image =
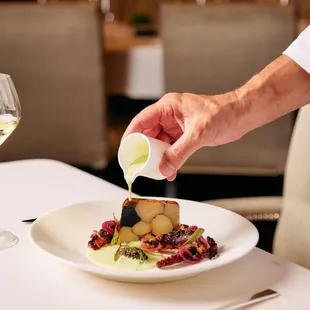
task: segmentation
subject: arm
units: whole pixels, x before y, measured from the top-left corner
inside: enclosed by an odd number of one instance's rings
[[[270,64],[241,87],[234,92],[238,99],[236,103],[235,111],[239,127],[245,133],[258,127],[274,120],[309,103],[310,101],[310,26],[290,46],[284,53],[284,54]]]

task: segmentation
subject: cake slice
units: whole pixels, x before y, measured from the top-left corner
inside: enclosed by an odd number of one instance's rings
[[[123,204],[120,222],[120,227],[119,235],[121,242],[127,242],[136,241],[147,235],[151,234],[155,236],[168,233],[179,228],[180,222],[179,209],[179,205],[176,201],[171,201],[151,199],[147,199],[133,198],[132,200],[126,199]]]

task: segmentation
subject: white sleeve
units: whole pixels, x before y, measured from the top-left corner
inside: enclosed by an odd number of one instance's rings
[[[289,57],[293,60],[300,66],[309,73],[310,73],[310,26],[308,26],[298,37],[283,53]]]

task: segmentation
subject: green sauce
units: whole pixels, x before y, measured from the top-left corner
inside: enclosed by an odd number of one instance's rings
[[[148,154],[145,154],[139,157],[130,164],[127,170],[126,174],[126,178],[133,178],[137,172],[139,172],[142,168],[146,162],[148,158]]]
[[[140,261],[136,259],[133,259],[122,256],[115,262],[114,259],[114,255],[118,249],[118,245],[113,246],[107,246],[102,248],[98,250],[90,250],[89,257],[90,261],[97,265],[107,267],[112,269],[140,271],[145,270],[152,269],[156,267],[156,262],[161,260],[165,257],[161,254],[157,253],[148,254],[148,259],[146,262],[140,263]]]

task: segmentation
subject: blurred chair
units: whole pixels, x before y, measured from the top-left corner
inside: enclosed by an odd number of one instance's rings
[[[81,166],[91,166],[102,168],[106,167],[108,150],[107,139],[106,106],[104,95],[104,83],[102,33],[100,15],[97,6],[89,3],[77,3],[43,5],[31,4],[1,4],[0,9],[0,72],[10,74],[16,86],[22,107],[22,120],[17,129],[1,148],[0,155],[1,161],[31,158],[50,158]]]
[[[275,236],[274,249],[275,254],[310,269],[310,250],[308,246],[310,242],[310,232],[309,228],[310,216],[310,146],[310,104],[300,110],[294,130],[290,146],[285,175],[285,181],[281,217],[279,221]]]
[[[294,8],[290,6],[275,6],[251,4],[213,4],[202,6],[187,4],[166,4],[161,7],[161,32],[164,49],[165,92],[187,92],[207,94],[218,94],[237,88],[282,53],[295,37],[296,22]],[[194,154],[181,169],[179,173],[186,173],[265,176],[282,175],[283,173],[294,120],[293,113],[251,132],[238,141],[220,147],[205,147]]]
[[[250,219],[253,219],[253,214],[257,214],[255,219],[274,219],[275,213],[281,211],[281,215],[276,232],[274,242],[273,252],[277,255],[310,269],[310,250],[307,245],[310,243],[310,232],[309,228],[310,216],[310,146],[310,104],[300,110],[295,125],[289,149],[288,157],[286,165],[283,197],[257,197],[228,199],[205,201],[207,203],[228,209],[243,215],[251,215]]]

